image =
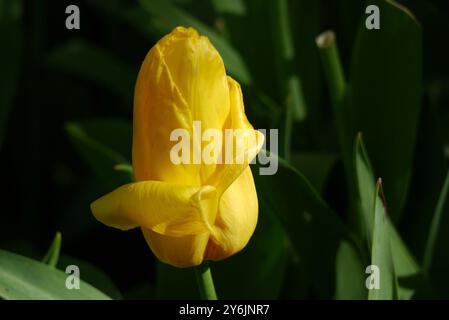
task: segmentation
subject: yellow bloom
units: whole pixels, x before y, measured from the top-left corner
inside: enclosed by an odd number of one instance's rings
[[[252,128],[245,115],[242,94],[238,83],[226,75],[223,62],[219,54],[206,37],[200,35],[192,28],[178,27],[161,39],[148,53],[141,67],[135,87],[132,158],[136,182],[122,186],[92,203],[91,208],[95,218],[107,225],[124,230],[140,227],[148,244],[156,256],[162,261],[175,266],[184,267],[199,265],[204,260],[221,260],[244,248],[254,231],[257,222],[258,202],[252,174],[248,162],[256,156],[263,142],[263,135]],[[226,129],[250,129],[257,137],[254,143],[246,143],[241,153],[235,152],[234,159],[245,156],[244,163],[222,164],[218,161],[210,164],[174,164],[170,159],[170,151],[174,143],[170,138],[170,132],[181,127],[192,134],[192,121],[201,121],[202,130],[220,129],[220,138],[224,139]]]

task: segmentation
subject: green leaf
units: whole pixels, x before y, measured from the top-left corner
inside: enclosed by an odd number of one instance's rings
[[[130,182],[130,174],[126,171],[120,170],[121,166],[130,162],[131,145],[132,137],[132,128],[128,123],[121,120],[103,119],[94,120],[90,119],[82,122],[71,122],[65,125],[66,130],[73,144],[80,155],[93,170],[102,181],[107,188],[112,189],[126,183]],[[115,166],[120,165],[118,169]]]
[[[137,78],[137,68],[128,66],[105,50],[93,44],[81,39],[71,39],[51,51],[47,57],[47,64],[51,67],[65,72],[88,80],[99,86],[117,94],[124,99],[127,108],[131,110],[135,79]]]
[[[390,244],[390,238],[386,214],[386,208],[382,198],[382,183],[380,179],[377,184],[375,193],[373,194],[374,210],[374,224],[372,246],[371,265],[372,265],[378,268],[379,273],[373,272],[372,277],[376,276],[380,277],[379,281],[380,287],[369,290],[368,299],[371,300],[390,300],[398,298],[397,288],[397,284]]]
[[[337,159],[337,155],[333,153],[315,152],[298,152],[292,154],[290,162],[292,166],[301,172],[310,182],[315,189],[321,193],[324,189],[326,181],[330,172],[332,168],[335,164]]]
[[[408,202],[406,207],[407,219],[401,220],[401,232],[418,261],[422,261],[426,251],[426,245],[430,232],[430,228],[438,200],[440,196],[445,177],[448,169],[446,160],[443,151],[442,135],[438,123],[438,117],[435,109],[429,104],[430,100],[426,99],[420,119],[420,125],[415,156],[414,170]],[[440,298],[449,296],[449,280],[446,276],[449,264],[446,245],[449,241],[449,219],[448,210],[444,210],[439,225],[438,235],[435,245],[434,257],[428,275],[429,280],[438,292]],[[425,192],[422,191],[425,185]]]
[[[158,37],[168,33],[177,26],[193,27],[199,31],[202,34],[208,37],[212,43],[220,53],[222,57],[228,72],[239,80],[242,84],[249,85],[252,80],[247,68],[243,60],[237,51],[223,38],[212,29],[183,10],[173,5],[166,1],[160,0],[140,0],[139,2],[142,6],[153,18],[148,21],[159,34]]]
[[[408,10],[392,1],[374,0],[366,3],[377,5],[380,10],[381,25],[379,30],[368,30],[363,19],[359,30],[353,54],[350,77],[349,97],[342,111],[345,115],[346,127],[348,131],[346,143],[352,146],[354,137],[357,132],[361,131],[371,152],[371,160],[377,176],[382,176],[385,186],[385,192],[389,205],[389,214],[395,222],[399,217],[404,205],[408,190],[413,160],[413,155],[418,122],[421,106],[422,82],[422,31],[418,23]]]
[[[242,16],[246,14],[246,10],[245,3],[241,0],[225,0],[227,1],[219,0],[212,0],[212,3],[214,7],[215,11],[221,14],[231,14],[235,15]]]
[[[82,299],[105,300],[110,298],[89,284],[80,279],[80,289],[68,289],[66,286],[66,280],[69,275],[43,263],[18,255],[0,249],[0,297],[6,299],[25,299],[46,300],[50,299],[63,300],[77,300]],[[80,275],[82,278],[82,269]]]
[[[22,1],[16,1],[0,0],[0,39],[2,39],[2,48],[0,51],[0,68],[1,72],[0,81],[0,150],[2,145],[8,121],[8,117],[16,94],[17,85],[19,78],[19,71],[21,63],[23,38],[21,25],[22,15]]]
[[[60,258],[58,264],[58,269],[64,271],[68,265],[75,265],[79,267],[82,279],[110,297],[115,300],[119,300],[123,299],[122,294],[109,276],[102,270],[96,266],[86,261],[67,255],[62,254]]]
[[[276,213],[287,233],[290,242],[298,257],[304,265],[309,278],[310,285],[316,296],[322,298],[332,298],[335,294],[335,280],[336,257],[338,249],[344,240],[353,245],[351,235],[340,219],[323,201],[302,174],[279,158],[279,167],[276,175],[264,176],[255,171],[254,176],[259,197],[260,208],[266,207]],[[364,270],[361,265],[360,270]]]
[[[335,299],[350,300],[358,300],[367,298],[367,290],[365,286],[365,278],[366,276],[364,272],[363,263],[360,256],[355,247],[346,241],[342,241],[337,251],[336,262],[336,286]]]
[[[359,203],[358,212],[359,216],[357,220],[359,223],[359,230],[361,230],[361,234],[367,241],[368,248],[371,248],[372,244],[374,220],[374,202],[372,201],[375,190],[373,171],[363,142],[362,136],[359,132],[355,141],[354,154],[354,160],[356,176],[356,187]]]
[[[53,267],[56,267],[59,258],[61,246],[61,233],[57,232],[53,241],[48,251],[43,259],[43,263]]]
[[[449,200],[449,171],[448,171],[436,206],[432,221],[430,228],[428,239],[426,245],[425,253],[423,263],[423,268],[427,273],[429,270],[432,262],[439,231],[441,223],[443,216],[443,210],[448,206]]]
[[[370,162],[361,134],[359,134],[356,139],[354,147],[354,158],[358,199],[358,209],[356,213],[360,222],[363,231],[362,235],[368,248],[372,251],[372,244],[375,220],[375,203],[372,195],[376,193],[375,181]],[[399,299],[409,299],[414,295],[418,288],[424,281],[418,264],[396,230],[393,224],[387,216],[386,223],[389,235],[394,267],[400,285],[399,290]],[[413,277],[417,281],[407,281]]]

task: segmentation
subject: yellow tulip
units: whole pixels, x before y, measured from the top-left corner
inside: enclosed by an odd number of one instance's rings
[[[161,39],[148,53],[142,64],[135,87],[133,125],[132,163],[136,182],[122,186],[92,203],[91,209],[96,219],[109,226],[124,230],[140,227],[151,250],[161,261],[177,267],[199,266],[204,260],[221,260],[239,251],[245,247],[254,231],[258,214],[258,201],[252,174],[248,163],[259,153],[264,137],[260,132],[253,129],[245,115],[241,89],[238,83],[226,74],[222,58],[206,37],[201,36],[192,28],[178,27]],[[245,156],[243,163],[223,164],[217,162],[209,164],[174,164],[170,159],[170,150],[174,144],[169,135],[174,129],[182,128],[192,133],[192,121],[201,121],[202,129],[220,129],[222,139],[226,129],[250,129],[257,137],[255,143],[247,143],[241,153],[233,157]]]

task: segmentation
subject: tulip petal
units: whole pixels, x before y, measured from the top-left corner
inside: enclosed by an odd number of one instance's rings
[[[231,185],[223,194],[220,200],[218,213],[208,246],[205,255],[205,259],[216,260],[220,260],[236,253],[245,247],[254,232],[258,218],[258,199],[251,170],[248,165],[243,172]]]
[[[210,231],[215,220],[217,209],[217,193],[215,188],[211,186],[196,187],[179,185],[158,181],[143,181],[124,185],[100,198],[91,204],[91,208],[96,219],[109,226],[123,230],[127,230],[139,226],[161,234],[177,237],[202,233]]]
[[[209,239],[209,232],[196,235],[192,235],[180,237],[174,237],[163,235],[147,229],[141,228],[145,239],[152,251],[158,259],[165,263],[178,267],[190,267],[200,265],[203,261],[204,255]]]
[[[171,133],[177,129],[184,129],[189,133],[190,151],[190,160],[195,153],[201,158],[201,150],[207,142],[201,141],[201,131],[198,136],[194,134],[194,121],[199,121],[202,131],[209,129],[217,129],[221,133],[229,111],[229,89],[223,62],[219,54],[206,37],[200,36],[194,29],[178,27],[162,39],[150,50],[143,63],[136,83],[134,105],[133,154],[133,166],[136,180],[155,180],[201,186],[215,170],[216,164],[199,164],[192,160],[187,164],[175,164],[171,162],[170,153],[176,142],[170,140]]]
[[[230,112],[224,129],[233,129],[233,139],[227,139],[225,134],[225,141],[223,163],[217,166],[216,172],[205,182],[216,187],[220,196],[237,179],[248,166],[251,161],[256,157],[263,145],[264,139],[264,135],[259,131],[254,129],[247,119],[245,114],[241,87],[235,80],[228,76],[228,81],[230,100]],[[229,150],[234,150],[231,159],[226,160]],[[237,148],[239,138],[243,143],[243,148]]]

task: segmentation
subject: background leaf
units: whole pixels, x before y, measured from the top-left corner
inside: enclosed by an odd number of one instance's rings
[[[381,176],[385,184],[385,194],[389,204],[389,214],[395,222],[398,219],[403,208],[407,194],[412,167],[415,141],[421,104],[422,84],[422,31],[416,20],[409,11],[392,1],[376,0],[366,3],[377,5],[381,13],[381,26],[379,30],[368,30],[362,21],[355,45],[352,60],[350,77],[349,98],[344,111],[349,131],[347,143],[351,144],[356,132],[361,131],[371,153],[371,160],[377,176]]]
[[[397,287],[397,283],[391,251],[390,244],[390,238],[388,230],[386,213],[382,192],[382,182],[379,180],[376,187],[376,191],[373,195],[374,207],[374,218],[372,247],[371,264],[377,267],[379,271],[378,276],[381,278],[379,279],[380,287],[369,290],[368,299],[371,300],[390,300],[398,298]]]
[[[359,217],[358,219],[363,226],[365,243],[366,247],[373,252],[373,244],[375,224],[376,204],[379,210],[378,202],[383,200],[379,199],[374,200],[372,194],[377,194],[374,177],[367,152],[362,139],[362,135],[358,135],[355,144],[354,162],[356,166],[357,188],[359,199],[359,205],[357,213]],[[398,290],[400,299],[410,299],[415,295],[418,288],[423,286],[426,281],[421,273],[421,269],[416,260],[406,245],[401,238],[388,216],[386,216],[385,221],[386,228],[383,224],[383,221],[380,221],[382,227],[389,229],[384,233],[388,233],[389,243],[391,247],[391,254],[396,275],[398,278],[399,286]]]
[[[5,299],[35,299],[39,300],[54,299],[67,299],[71,300],[78,299],[95,299],[102,300],[110,298],[90,285],[80,280],[80,289],[74,289],[70,290],[66,288],[66,279],[68,274],[53,268],[47,265],[22,256],[17,255],[0,249],[0,296]]]
[[[263,176],[254,171],[254,175],[259,196],[260,206],[276,213],[287,233],[290,242],[300,260],[304,262],[306,268],[313,294],[321,298],[329,298],[334,296],[335,290],[335,277],[336,255],[341,242],[345,240],[351,243],[351,235],[339,218],[323,201],[305,178],[295,169],[279,158],[279,170],[274,176]]]
[[[131,151],[129,147],[132,139],[132,130],[129,124],[120,120],[91,120],[77,123],[73,122],[66,125],[66,130],[72,142],[82,158],[86,161],[107,187],[111,189],[121,185],[130,181],[129,172],[125,172],[121,170],[116,170],[116,166],[128,163],[130,162],[130,155]]]
[[[81,278],[86,282],[93,286],[111,298],[115,300],[119,300],[123,298],[121,293],[112,280],[105,272],[96,266],[86,261],[73,257],[69,255],[62,254],[59,260],[58,265],[58,269],[64,271],[68,265],[75,265],[79,267],[80,271]]]
[[[55,267],[57,265],[59,258],[61,246],[61,233],[57,232],[53,241],[43,260],[43,262],[50,266]]]
[[[126,108],[132,111],[133,84],[137,76],[137,67],[129,67],[111,54],[110,52],[98,47],[93,44],[81,39],[72,39],[52,50],[47,57],[47,63],[51,68],[55,68],[73,75],[84,78],[119,95],[123,100]]]

